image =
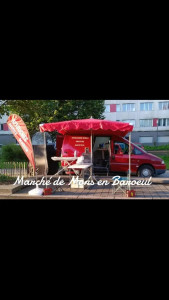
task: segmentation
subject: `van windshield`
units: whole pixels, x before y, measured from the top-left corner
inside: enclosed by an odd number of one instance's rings
[[[132,146],[135,148],[139,149],[141,151],[139,152],[146,153],[148,152],[146,150],[141,148],[137,145],[135,143],[131,142]],[[128,143],[130,142],[128,140],[124,138],[124,141]]]
[[[137,145],[133,143],[131,144],[135,146],[134,147],[140,150],[142,151],[140,152],[147,153],[147,151],[146,150],[141,148]]]

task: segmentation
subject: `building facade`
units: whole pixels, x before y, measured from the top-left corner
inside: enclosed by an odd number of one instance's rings
[[[16,143],[16,139],[14,137],[12,133],[8,128],[7,123],[8,116],[5,115],[0,118],[0,146],[2,145],[6,145],[12,143]]]
[[[125,122],[132,123],[134,127],[132,134],[132,141],[138,143],[149,145],[163,145],[169,143],[169,100],[105,100],[105,118],[108,120]]]

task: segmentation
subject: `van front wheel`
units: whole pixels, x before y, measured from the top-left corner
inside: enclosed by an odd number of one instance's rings
[[[154,174],[154,170],[151,166],[147,165],[145,165],[141,167],[138,172],[138,176],[141,177],[148,178],[153,176]]]

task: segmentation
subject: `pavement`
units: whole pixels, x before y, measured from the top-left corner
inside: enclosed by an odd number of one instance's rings
[[[169,170],[168,170],[163,174],[155,177],[158,178],[169,178]]]
[[[126,199],[135,200],[160,200],[164,199],[169,200],[169,184],[153,184],[149,186],[134,186],[134,190],[136,191],[136,196],[132,198],[127,198],[125,194],[120,190],[114,194],[114,189],[111,184],[107,186],[102,186],[94,185],[96,186],[91,186],[87,189],[71,189],[70,186],[66,185],[63,188],[64,192],[56,191],[51,195],[47,196],[28,196],[28,192],[34,188],[33,186],[26,187],[19,190],[13,194],[9,193],[4,194],[0,194],[0,199],[25,200],[74,200],[83,200],[81,199],[90,200],[97,200],[95,199],[102,200],[128,200]],[[45,187],[40,186],[43,188]]]
[[[106,200],[104,199],[114,200],[119,199],[126,200],[124,199],[138,200],[142,199],[147,200],[155,200],[164,199],[169,200],[169,171],[165,172],[167,173],[152,178],[152,185],[148,186],[135,186],[133,188],[136,192],[136,196],[132,198],[127,198],[125,194],[121,190],[114,194],[112,184],[112,176],[99,178],[103,180],[107,180],[111,183],[107,186],[99,186],[96,184],[85,189],[71,189],[67,182],[63,187],[63,192],[57,191],[59,190],[54,191],[52,195],[46,196],[29,196],[28,193],[31,190],[35,188],[35,186],[26,186],[26,187],[19,185],[15,186],[11,185],[0,185],[0,199],[12,199],[27,200],[27,199],[31,200],[35,199],[40,200],[70,200],[74,199],[77,200],[84,199],[88,200],[95,199]],[[131,180],[145,180],[145,179],[132,176]],[[42,185],[41,188],[45,188]],[[52,184],[50,187],[53,188]]]

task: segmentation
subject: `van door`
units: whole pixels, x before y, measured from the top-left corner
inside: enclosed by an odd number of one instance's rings
[[[132,151],[131,160],[132,172],[136,174],[137,174],[138,168],[139,170],[140,165],[144,163],[144,153],[141,148],[137,147],[134,146],[136,145],[132,145]]]
[[[123,173],[127,173],[129,169],[129,146],[127,142],[125,143],[126,142],[113,141],[112,139],[112,152],[110,164],[110,171],[119,173],[121,172]],[[132,168],[132,164],[131,162],[131,166]]]
[[[129,169],[129,146],[127,142],[117,142],[115,141],[112,148],[112,152],[110,166],[110,171],[115,172],[122,172],[127,173]],[[139,167],[140,162],[142,153],[141,149],[135,148],[133,144],[132,146],[131,163],[131,172],[134,174],[136,174]]]
[[[116,143],[114,143],[114,148],[111,155],[110,164],[110,171],[113,172],[127,172],[129,168],[129,156],[127,152],[127,148],[126,145],[123,151],[121,147],[120,148],[120,144]]]

